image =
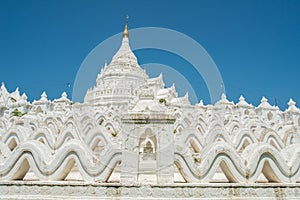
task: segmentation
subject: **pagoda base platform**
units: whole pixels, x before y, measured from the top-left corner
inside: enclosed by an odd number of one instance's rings
[[[79,182],[65,181],[51,182],[29,181],[4,181],[0,183],[0,199],[28,199],[32,200],[39,199],[51,200],[56,199],[126,199],[181,199],[300,199],[300,183],[293,184],[271,183],[240,184],[238,183],[203,183],[199,184],[177,183],[170,185],[159,185],[155,184],[143,185],[122,185],[118,183],[95,183]]]

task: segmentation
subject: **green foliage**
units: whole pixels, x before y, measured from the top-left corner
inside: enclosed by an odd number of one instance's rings
[[[177,130],[175,128],[173,132],[175,135],[177,132]]]
[[[195,163],[199,163],[201,161],[200,158],[196,157],[194,157],[194,161]]]
[[[162,98],[158,100],[160,101],[158,102],[166,104],[166,99]]]
[[[115,137],[119,134],[117,132],[113,132],[110,134],[114,137]]]
[[[24,112],[26,113],[21,113],[17,108],[13,110],[11,114],[11,116],[14,116],[21,117],[23,116],[28,113]]]

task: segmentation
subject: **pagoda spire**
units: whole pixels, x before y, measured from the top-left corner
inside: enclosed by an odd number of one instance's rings
[[[127,14],[126,18],[126,22],[125,27],[123,33],[123,38],[126,38],[124,37],[129,38],[128,24],[128,20],[129,18]]]

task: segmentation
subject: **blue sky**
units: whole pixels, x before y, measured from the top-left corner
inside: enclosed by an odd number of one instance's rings
[[[160,27],[172,29],[183,33],[191,37],[203,46],[213,59],[222,75],[228,99],[236,102],[242,93],[248,102],[257,105],[264,94],[273,105],[275,96],[278,104],[284,110],[290,97],[300,104],[300,5],[300,1],[259,0],[179,1],[148,1],[132,0],[128,1],[68,0],[33,0],[0,0],[0,81],[5,83],[7,88],[12,91],[18,86],[21,92],[26,92],[29,100],[38,99],[45,89],[50,99],[58,98],[64,90],[71,96],[72,88],[67,88],[67,83],[73,84],[77,72],[81,64],[90,51],[107,38],[116,34],[123,30],[126,14],[130,16],[130,28],[149,27]],[[203,99],[205,103],[209,103],[209,95],[203,79],[195,74],[188,62],[171,53],[155,50],[138,50],[136,54],[140,63],[160,63],[170,66],[179,71],[188,79],[195,90],[199,99]]]

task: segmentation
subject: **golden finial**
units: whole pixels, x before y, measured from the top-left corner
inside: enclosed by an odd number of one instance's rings
[[[125,37],[129,38],[128,24],[128,21],[129,17],[127,14],[126,19],[126,23],[123,34],[123,39]]]

